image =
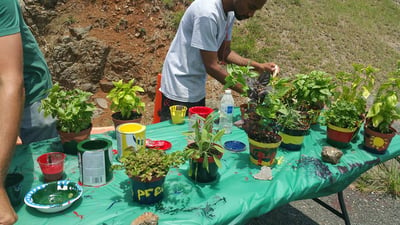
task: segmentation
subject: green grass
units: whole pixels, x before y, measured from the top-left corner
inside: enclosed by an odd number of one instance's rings
[[[340,71],[352,71],[351,63],[357,63],[371,65],[380,69],[382,74],[395,70],[396,62],[400,58],[400,6],[393,1],[386,0],[378,1],[369,0],[361,1],[355,0],[337,1],[287,0],[281,1],[269,0],[264,8],[256,13],[254,17],[248,20],[239,22],[234,29],[232,44],[232,49],[247,57],[262,61],[273,61],[280,65],[282,72],[282,76],[291,76],[297,73],[306,73],[312,70],[321,70],[334,74]]]
[[[365,173],[355,182],[355,186],[360,190],[366,192],[376,192],[385,193],[389,194],[393,196],[400,197],[400,177],[399,168],[400,170],[399,158],[391,160],[385,163],[382,163],[374,167]]]

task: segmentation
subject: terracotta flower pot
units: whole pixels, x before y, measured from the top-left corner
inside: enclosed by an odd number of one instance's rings
[[[331,124],[328,124],[327,129],[327,142],[331,145],[338,148],[344,148],[348,147],[350,142],[353,138],[357,129],[357,127],[351,129],[338,127]]]
[[[395,136],[396,132],[395,128],[391,128],[392,132],[393,133],[382,133],[375,131],[371,129],[366,125],[364,127],[364,149],[369,152],[377,154],[384,154],[389,146],[393,137]]]
[[[78,133],[71,132],[71,133],[58,130],[61,142],[63,147],[64,153],[74,155],[76,155],[78,151],[77,144],[80,142],[89,138],[92,129],[92,125],[91,123],[90,127]]]
[[[121,113],[120,112],[116,112],[111,115],[113,123],[115,128],[122,124],[127,123],[140,123],[142,118],[142,114],[140,114],[134,111],[132,111],[131,118],[126,120],[122,119]]]

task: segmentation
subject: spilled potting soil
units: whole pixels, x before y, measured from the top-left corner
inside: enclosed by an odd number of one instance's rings
[[[316,174],[315,175],[323,179],[331,179],[332,177],[332,173],[327,165],[321,159],[308,156],[302,155],[300,160],[297,161],[297,167],[296,165],[292,166],[293,169],[306,168],[310,168],[312,169],[308,171],[312,171]],[[376,159],[368,161],[362,164],[360,163],[352,163],[347,166],[349,167],[343,166],[336,166],[336,167],[341,174],[344,174],[355,168],[360,168],[364,166],[371,167],[379,163],[381,159],[377,158]]]
[[[321,177],[319,178],[326,179],[331,178],[332,174],[332,173],[329,169],[329,168],[321,159],[307,156],[302,155],[300,160],[298,160],[297,165],[298,166],[292,166],[293,169],[306,168],[311,168],[313,169],[309,171],[314,171],[316,176]]]

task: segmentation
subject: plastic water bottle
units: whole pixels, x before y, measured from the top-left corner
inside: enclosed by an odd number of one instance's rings
[[[219,121],[220,129],[225,129],[225,134],[227,134],[231,133],[231,131],[233,123],[233,114],[234,104],[234,100],[231,93],[231,90],[227,89],[229,90],[225,90],[225,92],[221,100],[220,107],[220,117]]]

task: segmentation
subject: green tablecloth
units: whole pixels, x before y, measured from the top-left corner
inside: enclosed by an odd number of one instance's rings
[[[159,224],[241,224],[251,218],[259,216],[275,208],[296,200],[315,198],[333,194],[344,189],[363,173],[378,163],[385,161],[400,155],[400,138],[397,134],[385,155],[375,155],[362,150],[362,129],[357,141],[351,144],[351,148],[344,150],[344,154],[339,164],[333,165],[322,162],[320,156],[322,147],[326,145],[326,127],[315,125],[305,139],[304,145],[301,151],[293,152],[279,149],[277,156],[281,163],[273,167],[273,179],[268,181],[257,180],[252,176],[260,171],[260,167],[253,165],[249,160],[249,150],[247,136],[243,130],[235,127],[232,133],[223,137],[223,141],[232,140],[239,140],[247,144],[246,151],[238,153],[226,151],[222,159],[223,167],[219,171],[219,180],[209,184],[195,184],[187,176],[188,163],[170,171],[165,182],[165,195],[161,204],[153,205],[140,205],[132,201],[130,182],[124,171],[114,171],[113,179],[106,185],[99,187],[83,187],[84,191],[83,197],[66,210],[58,213],[50,214],[41,213],[23,204],[16,209],[19,217],[17,224],[49,224],[53,225],[62,224],[107,224],[111,225],[128,224],[144,212],[151,211],[159,216]],[[28,146],[18,146],[10,171],[22,172],[25,177],[23,184],[23,195],[32,188],[42,183],[42,175],[35,158],[46,152],[61,150],[59,138],[33,143]],[[147,126],[146,137],[155,140],[168,140],[173,144],[169,152],[182,149],[188,144],[182,132],[188,130],[188,123],[180,125],[172,125],[169,121]],[[68,154],[65,165],[66,179],[78,182],[79,178],[78,157]],[[112,140],[114,149],[116,148],[115,132],[111,131],[100,135],[92,135],[92,138],[99,137],[104,137]]]

